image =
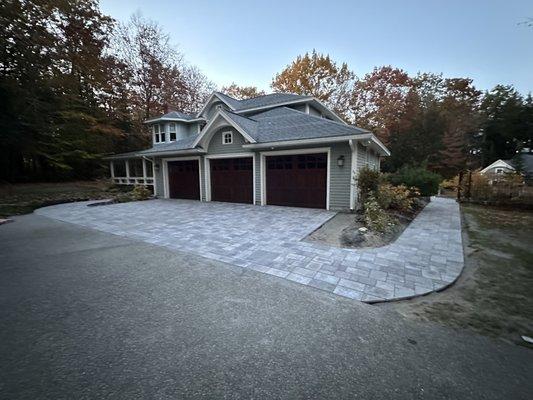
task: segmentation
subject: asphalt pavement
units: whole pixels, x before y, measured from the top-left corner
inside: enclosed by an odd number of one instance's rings
[[[30,214],[0,227],[0,399],[189,399],[502,399],[533,399],[533,351],[497,340],[454,330],[434,324],[413,322],[392,311],[344,298],[285,280],[218,262]]]

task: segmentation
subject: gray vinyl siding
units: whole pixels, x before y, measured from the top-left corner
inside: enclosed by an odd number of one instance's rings
[[[287,107],[289,107],[302,112],[306,113],[307,109],[306,105],[304,104],[299,104],[297,105],[292,105]],[[315,116],[321,116],[321,114],[317,109],[310,105],[309,108],[309,114]]]
[[[188,130],[187,131],[188,136],[191,136],[196,135],[199,133],[198,128],[199,123],[189,123],[187,127]]]
[[[318,110],[311,106],[309,108],[309,114],[312,115],[317,116],[321,116],[321,114]]]
[[[375,151],[372,150],[367,147],[365,147],[358,143],[358,147],[357,168],[358,170],[365,166],[379,170],[380,164],[379,155],[377,155]]]
[[[211,106],[202,114],[207,120],[211,120],[217,110],[217,106],[219,106],[219,104],[222,108],[227,110],[229,108],[228,107],[224,102],[220,101],[214,101]]]
[[[357,160],[357,170],[359,170],[365,166],[367,164],[367,160],[366,149],[365,147],[358,143],[357,146],[357,153],[358,151]]]
[[[190,129],[189,124],[184,123],[182,122],[178,122],[180,123],[176,123],[176,138],[177,140],[185,138],[189,136],[190,134],[189,127]],[[167,132],[168,138],[171,134]],[[167,130],[168,131],[169,127]]]
[[[223,127],[216,131],[213,135],[211,139],[207,148],[209,154],[207,155],[236,153],[246,152],[250,151],[242,148],[242,145],[245,144],[245,141],[241,134],[233,128]],[[233,132],[233,143],[229,144],[222,144],[222,133],[228,131]]]
[[[330,152],[330,210],[346,210],[350,209],[351,174],[351,161],[352,153],[349,145],[346,141],[345,143],[332,144]],[[337,160],[340,156],[344,156],[344,164],[342,168],[338,166]]]
[[[160,166],[159,167],[155,172],[155,182],[156,186],[155,188],[156,192],[155,195],[160,198],[164,198],[164,192],[163,171],[163,166],[161,158],[155,158],[155,164]]]

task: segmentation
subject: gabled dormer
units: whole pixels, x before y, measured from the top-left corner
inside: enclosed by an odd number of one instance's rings
[[[221,109],[226,110],[233,111],[239,108],[240,101],[233,98],[222,93],[218,92],[213,92],[197,115],[197,117],[204,118],[210,120],[214,116],[217,111]]]

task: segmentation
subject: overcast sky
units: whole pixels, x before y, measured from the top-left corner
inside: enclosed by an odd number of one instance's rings
[[[188,62],[197,66],[215,83],[220,86],[229,84],[233,81],[241,85],[253,85],[268,91],[272,77],[297,56],[313,49],[328,54],[337,62],[345,62],[361,77],[375,66],[390,65],[402,68],[412,74],[419,71],[441,73],[448,77],[472,77],[478,89],[487,90],[499,83],[513,85],[524,94],[533,91],[533,28],[521,23],[533,17],[533,1],[519,0],[498,1],[494,0],[357,1],[271,0],[194,1],[166,0],[101,0],[102,11],[120,21],[125,21],[138,10],[146,17],[157,21],[170,34],[172,41],[183,54]]]

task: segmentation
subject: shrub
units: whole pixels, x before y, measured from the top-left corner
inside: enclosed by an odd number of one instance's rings
[[[442,181],[442,177],[438,174],[429,171],[422,167],[403,167],[395,173],[391,174],[388,179],[393,185],[405,185],[409,187],[415,187],[419,189],[421,195],[426,196],[437,194],[440,182]]]
[[[357,186],[359,190],[361,200],[362,198],[363,203],[371,192],[375,192],[378,188],[379,183],[382,179],[382,175],[379,171],[372,169],[367,166],[360,169],[357,178]]]
[[[150,198],[151,197],[151,193],[149,189],[145,186],[141,185],[136,185],[138,186],[135,186],[131,193],[132,200],[138,201],[142,200],[146,200]]]
[[[364,204],[364,220],[367,227],[375,231],[383,233],[388,231],[392,229],[396,223],[396,220],[391,217],[379,204],[376,198],[372,193],[367,198]]]
[[[378,203],[383,210],[394,209],[403,212],[409,211],[413,207],[414,198],[420,195],[417,188],[409,188],[404,185],[394,186],[387,183],[379,185],[378,189],[375,193],[375,197]]]
[[[457,190],[457,188],[459,184],[459,177],[458,175],[454,177],[447,180],[443,180],[439,185],[440,188],[444,190],[448,190],[453,191]]]

